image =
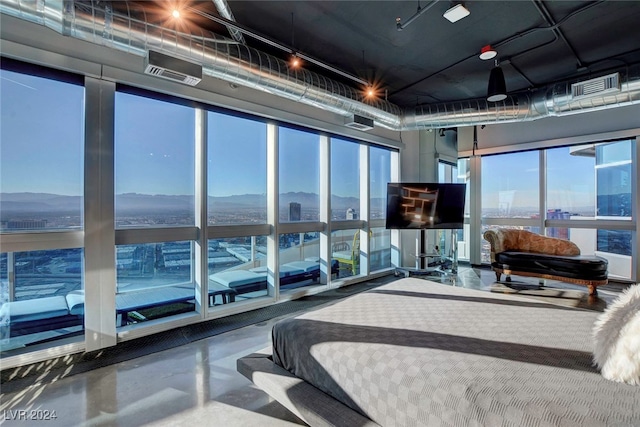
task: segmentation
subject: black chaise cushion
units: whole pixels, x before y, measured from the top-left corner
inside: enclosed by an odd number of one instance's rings
[[[608,263],[606,259],[596,256],[570,256],[548,255],[536,253],[511,251],[506,251],[495,254],[495,261],[492,266],[500,269],[533,273],[555,275],[574,279],[595,280],[603,280],[607,279],[607,273]]]

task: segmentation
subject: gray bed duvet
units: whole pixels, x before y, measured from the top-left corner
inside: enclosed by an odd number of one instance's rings
[[[592,365],[592,326],[599,313],[543,303],[525,298],[454,287],[414,278],[406,278],[351,297],[326,307],[278,322],[273,329],[273,362],[301,380],[378,424],[384,426],[482,425],[545,426],[552,425],[599,426],[603,425],[640,426],[640,388],[605,380]]]

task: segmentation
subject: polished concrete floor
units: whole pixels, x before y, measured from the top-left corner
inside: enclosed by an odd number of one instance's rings
[[[303,423],[236,371],[236,359],[269,345],[271,326],[283,316],[272,319],[176,347],[72,375],[58,374],[60,379],[34,376],[33,381],[19,388],[7,387],[0,393],[0,424],[5,426],[20,425],[77,426],[188,426],[201,425],[224,426],[277,426],[298,425]],[[456,277],[424,277],[444,283],[488,291],[516,293],[557,303],[602,311],[625,286],[612,284],[600,288],[598,299],[586,298],[585,288],[547,281],[545,288],[537,289],[537,279],[522,278],[508,285],[495,283],[495,276],[491,271],[483,269],[462,268]],[[381,281],[396,280],[392,275]],[[341,290],[333,290],[334,296]],[[379,280],[371,286],[380,284]]]

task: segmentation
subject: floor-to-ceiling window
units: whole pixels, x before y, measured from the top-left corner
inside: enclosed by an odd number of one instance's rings
[[[193,311],[194,283],[194,242],[192,230],[195,224],[195,178],[194,173],[195,157],[195,108],[122,87],[115,95],[115,204],[117,291],[116,306],[118,327]]]
[[[635,142],[632,138],[613,141],[596,141],[591,143],[487,156],[482,156],[481,171],[482,232],[490,227],[510,227],[524,229],[554,237],[571,240],[579,246],[582,254],[602,256],[609,261],[609,278],[634,279],[633,245],[636,226],[632,213],[632,207],[637,195],[637,183],[633,177],[633,165]],[[482,240],[482,263],[489,263],[489,243]]]
[[[331,253],[334,271],[337,277],[342,278],[360,274],[360,230],[362,222],[360,206],[360,178],[361,174],[360,161],[360,145],[352,141],[334,137],[331,141],[331,218],[333,223],[331,238]]]
[[[207,202],[208,208],[207,223],[208,240],[207,244],[208,292],[211,297],[211,306],[219,307],[224,304],[267,296],[267,250],[266,237],[268,233],[267,222],[267,126],[265,122],[224,112],[208,111],[207,116]]]
[[[369,187],[369,220],[370,224],[369,229],[369,267],[370,271],[375,271],[391,267],[391,246],[390,231],[385,228],[386,211],[387,201],[386,197],[387,189],[387,185],[391,180],[391,169],[392,165],[391,160],[392,156],[390,150],[375,146],[371,146],[370,151],[369,159],[370,165],[369,178],[370,182]]]
[[[579,245],[582,254],[602,256],[608,260],[609,277],[630,279],[633,273],[632,252],[632,193],[637,190],[632,178],[632,156],[633,140],[627,140],[600,142],[545,150],[546,158],[546,235],[570,240]]]
[[[481,234],[488,228],[502,226],[530,229],[540,226],[539,151],[534,151],[519,152],[487,156],[483,156],[481,160],[481,196],[482,228],[477,231]],[[490,250],[488,242],[482,240],[481,257],[482,263],[488,263],[490,259]]]
[[[274,303],[279,298],[292,298],[321,290],[323,285],[341,286],[345,277],[365,278],[368,273],[390,267],[389,232],[384,229],[385,187],[398,156],[391,149],[229,111],[197,102],[120,84],[32,67],[2,60],[2,123],[0,216],[2,220],[0,266],[2,337],[2,358],[12,364],[27,362],[30,357],[10,358],[32,352],[39,361],[59,343],[74,345],[58,352],[77,351],[100,342],[86,338],[85,324],[102,330],[112,343],[227,314]],[[348,256],[340,260],[337,245],[335,255],[331,243],[348,244]]]
[[[28,346],[50,346],[64,339],[80,340],[84,317],[83,301],[81,296],[84,285],[83,239],[84,88],[80,77],[17,63],[3,58],[0,73],[0,243],[0,346],[2,353]]]
[[[285,293],[302,286],[315,285],[320,282],[320,211],[321,207],[320,192],[320,175],[321,137],[318,133],[280,125],[278,135],[278,176],[279,204],[278,221],[280,225],[278,239],[278,259],[279,283],[281,291]]]

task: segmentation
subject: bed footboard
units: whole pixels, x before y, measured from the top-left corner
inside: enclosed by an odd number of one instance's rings
[[[271,346],[260,351],[238,359],[237,364],[237,370],[257,386],[262,389],[306,423],[311,426],[340,426],[349,427],[353,426],[366,427],[380,426],[379,425],[355,411],[277,365],[273,361],[271,357]]]

